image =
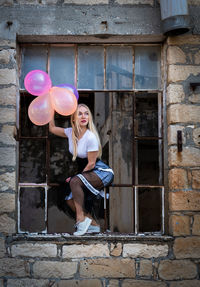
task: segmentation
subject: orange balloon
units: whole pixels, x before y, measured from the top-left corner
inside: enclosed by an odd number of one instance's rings
[[[48,94],[44,94],[46,95],[42,95],[33,100],[29,106],[28,111],[28,115],[30,119],[35,125],[40,125],[38,126],[44,125],[50,122],[54,115],[54,110],[51,104],[50,95]]]
[[[68,89],[59,87],[52,87],[50,90],[51,99],[52,105],[55,111],[60,114],[66,116],[70,115],[74,113],[77,107],[77,101],[76,97],[73,93],[73,92]]]

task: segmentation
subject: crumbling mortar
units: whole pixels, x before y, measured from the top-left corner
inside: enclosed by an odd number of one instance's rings
[[[139,271],[140,273],[140,260],[141,259],[137,258],[135,260],[135,275],[136,279],[140,278]]]
[[[118,285],[119,283],[119,287],[122,287],[123,279],[119,279],[118,283],[119,281]]]
[[[197,266],[197,279],[200,280],[200,263],[198,261]]]
[[[62,259],[63,253],[63,249],[62,248],[63,246],[58,244],[57,247],[57,257],[61,259]]]
[[[174,240],[173,242],[169,242],[168,245],[168,254],[165,259],[175,259],[175,257],[173,253],[173,248]]]
[[[109,281],[105,278],[106,279],[102,279],[101,282],[102,287],[107,287],[108,286],[109,287]]]
[[[193,214],[190,218],[190,233],[191,237],[193,234],[192,233],[194,221],[194,216]]]
[[[30,275],[31,278],[34,278],[33,266],[35,262],[32,260],[33,261],[29,261]]]
[[[14,61],[10,59],[8,64],[5,64],[0,62],[0,69],[16,69],[16,63],[12,62]]]
[[[158,265],[156,260],[154,259],[156,258],[152,258],[151,262],[152,260],[152,279],[155,280],[156,280],[156,279],[158,276],[158,271],[156,265]]]
[[[78,261],[77,264],[77,269],[75,274],[74,275],[74,279],[80,279],[81,278],[80,275],[80,261]]]

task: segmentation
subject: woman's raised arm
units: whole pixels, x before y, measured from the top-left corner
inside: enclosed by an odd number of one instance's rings
[[[61,137],[67,137],[64,131],[64,128],[59,127],[55,126],[55,121],[53,118],[49,123],[49,131],[54,134]]]

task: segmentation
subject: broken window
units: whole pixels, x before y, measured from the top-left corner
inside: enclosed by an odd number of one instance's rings
[[[34,233],[72,233],[75,221],[73,212],[68,208],[64,198],[66,190],[63,184],[66,178],[76,173],[76,167],[71,161],[71,157],[68,151],[68,140],[48,133],[48,125],[42,126],[36,126],[28,119],[28,106],[35,97],[27,93],[24,89],[24,77],[30,71],[36,69],[46,70],[50,75],[53,85],[68,84],[76,86],[79,91],[79,103],[85,103],[90,107],[101,139],[103,151],[103,160],[113,168],[115,175],[113,184],[104,190],[108,196],[104,199],[97,199],[92,203],[91,211],[100,222],[102,231],[125,233],[129,234],[152,233],[162,234],[164,230],[163,144],[162,103],[160,60],[160,46],[108,45],[78,45],[22,45],[21,50],[21,64],[19,112],[19,156],[18,231]],[[66,127],[70,126],[70,119],[56,114],[55,121],[58,126]]]

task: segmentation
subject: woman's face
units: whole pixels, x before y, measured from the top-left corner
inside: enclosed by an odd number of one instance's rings
[[[83,106],[79,106],[81,107],[78,107],[77,116],[77,120],[80,127],[87,127],[89,120],[89,113],[88,109]]]

